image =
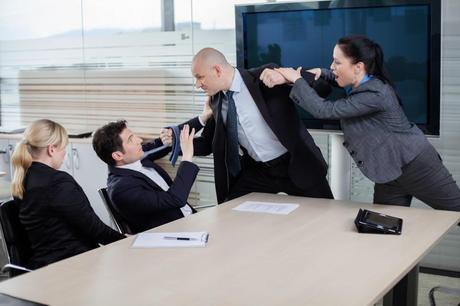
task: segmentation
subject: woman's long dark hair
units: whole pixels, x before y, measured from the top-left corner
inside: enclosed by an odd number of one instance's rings
[[[401,103],[400,97],[397,94],[394,86],[384,65],[384,56],[383,51],[379,44],[364,36],[358,35],[353,35],[349,36],[343,37],[338,40],[337,44],[346,57],[351,58],[353,65],[359,62],[363,63],[368,74],[370,74],[379,79],[383,82],[389,84],[394,90],[400,105]]]

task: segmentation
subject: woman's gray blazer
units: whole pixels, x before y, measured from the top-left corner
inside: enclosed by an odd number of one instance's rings
[[[326,119],[340,119],[345,141],[344,145],[364,175],[374,182],[379,183],[384,183],[394,180],[402,174],[401,168],[415,158],[425,147],[430,145],[423,133],[414,123],[409,122],[398,100],[392,87],[377,78],[373,78],[351,91],[347,97],[333,101],[327,100],[318,96],[303,78],[296,81],[289,95],[294,102],[317,118]],[[334,76],[330,70],[322,69],[322,78],[332,83],[334,82]]]

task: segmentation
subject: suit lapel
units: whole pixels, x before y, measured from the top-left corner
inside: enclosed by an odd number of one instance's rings
[[[141,162],[144,167],[151,168],[155,169],[159,175],[163,178],[168,185],[169,187],[172,183],[172,180],[165,170],[160,167],[161,166],[156,165],[153,161],[146,159],[142,161]]]
[[[171,186],[173,182],[171,178],[168,174],[164,169],[157,165],[153,162],[149,160],[144,160],[146,161],[141,161],[144,167],[150,167],[155,169],[161,177],[165,180],[169,187],[170,186]],[[197,211],[187,202],[192,211],[192,213],[196,213]],[[152,182],[155,186],[158,186],[158,188],[163,189],[157,185],[151,180],[147,177],[148,180]]]
[[[219,122],[223,122],[222,119],[222,112],[221,114],[222,109],[223,97],[223,92],[221,91],[211,97],[211,101],[210,105],[213,112],[214,119],[215,117],[216,119],[216,123]]]
[[[225,128],[223,122],[222,113],[222,109],[223,97],[224,93],[221,91],[212,97],[211,102],[211,107],[213,111],[213,115],[215,119],[216,128],[215,129],[217,133],[215,133],[214,138],[223,136],[220,134],[225,132]]]
[[[267,123],[273,130],[272,125],[272,120],[265,100],[260,89],[260,81],[245,70],[241,69],[238,69],[246,86],[248,89],[253,99],[264,119]]]
[[[112,173],[116,175],[125,176],[133,176],[141,179],[148,183],[150,186],[156,189],[162,190],[163,189],[148,177],[142,173],[141,172],[129,169],[118,168],[116,167],[110,166],[109,169],[110,173]],[[170,186],[170,179],[168,180],[164,179]],[[142,164],[147,167],[156,168],[152,166],[146,165]],[[162,174],[160,172],[160,175],[164,178]],[[152,161],[151,164],[155,164]]]

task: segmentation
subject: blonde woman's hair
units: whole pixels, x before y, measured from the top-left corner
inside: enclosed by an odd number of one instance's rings
[[[27,128],[24,133],[23,138],[16,146],[12,155],[13,177],[11,190],[14,197],[21,199],[23,198],[24,191],[24,187],[23,183],[27,170],[31,166],[33,159],[37,157],[41,151],[52,145],[61,148],[67,145],[68,141],[68,136],[64,127],[53,121],[45,119],[41,119],[33,122]]]

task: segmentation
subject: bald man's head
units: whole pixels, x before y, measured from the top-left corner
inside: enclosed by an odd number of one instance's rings
[[[203,48],[194,57],[192,61],[192,73],[196,80],[195,86],[204,90],[208,96],[214,95],[220,91],[224,90],[228,90],[233,79],[234,69],[227,61],[224,55],[219,51],[213,48]]]
[[[192,63],[199,62],[202,64],[213,65],[228,65],[228,63],[224,55],[219,51],[213,48],[202,48],[194,57]]]

